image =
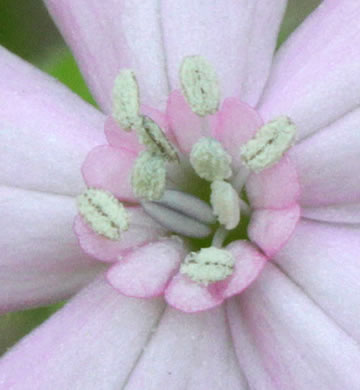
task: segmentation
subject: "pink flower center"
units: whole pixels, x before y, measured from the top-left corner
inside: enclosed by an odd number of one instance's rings
[[[163,294],[170,304],[184,311],[199,311],[218,305],[226,298],[242,291],[255,279],[267,260],[275,255],[288,240],[299,218],[299,188],[295,167],[286,154],[294,139],[295,125],[285,116],[264,124],[256,111],[236,98],[227,98],[221,104],[215,71],[202,57],[190,57],[185,59],[180,72],[183,91],[173,91],[169,97],[166,114],[141,105],[135,74],[127,70],[120,73],[114,87],[114,115],[106,121],[105,130],[109,145],[99,147],[90,152],[83,166],[83,174],[89,190],[79,197],[79,215],[75,222],[75,230],[83,250],[102,261],[114,263],[108,273],[109,282],[123,294],[139,297],[149,297]]]

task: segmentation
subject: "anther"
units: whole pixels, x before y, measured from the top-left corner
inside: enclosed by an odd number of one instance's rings
[[[252,171],[258,172],[271,166],[280,160],[284,154],[292,145],[294,141],[296,130],[295,124],[288,117],[282,116],[264,125],[256,134],[256,135],[241,148],[241,153],[243,161]]]
[[[131,180],[133,192],[137,197],[149,200],[158,200],[163,196],[166,182],[166,173],[165,160],[162,158],[148,151],[143,151],[136,160],[133,168]]]
[[[213,114],[217,111],[219,105],[220,95],[218,81],[216,73],[212,66],[201,56],[191,56],[185,58],[180,69],[180,77],[183,93],[193,112],[201,116]]]
[[[142,125],[136,129],[140,142],[145,145],[148,151],[163,157],[169,161],[179,161],[177,153],[175,149],[169,141],[166,136],[162,130],[151,118],[144,116],[143,119]]]
[[[190,252],[184,261],[180,268],[180,272],[186,275],[195,282],[206,286],[210,283],[218,282],[226,279],[233,273],[235,261],[232,254],[228,250],[212,247],[202,249],[198,252]]]
[[[193,145],[190,156],[190,162],[198,176],[209,181],[228,179],[232,174],[231,165],[231,156],[226,152],[221,143],[214,139],[209,137],[203,137]]]
[[[227,230],[233,229],[239,224],[240,218],[240,200],[238,194],[235,190],[230,183],[223,181],[216,180],[211,185],[211,194],[210,201],[213,208],[213,212],[218,218],[220,224],[224,225]]]
[[[134,72],[128,69],[126,69],[121,71],[115,80],[113,90],[113,117],[123,129],[128,131],[141,125],[142,119],[139,113],[139,107],[140,103],[138,86]]]
[[[77,198],[77,204],[80,215],[84,218],[85,222],[98,234],[112,240],[116,240],[120,239],[121,232],[128,230],[129,219],[125,207],[109,192],[100,189],[90,188]]]

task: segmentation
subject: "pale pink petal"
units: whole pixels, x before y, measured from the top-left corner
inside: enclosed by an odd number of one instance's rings
[[[360,61],[360,32],[359,27],[360,9],[356,1],[337,1],[325,0],[308,18],[289,39],[279,51],[275,59],[268,84],[260,106],[260,112],[266,121],[279,115],[289,115],[298,126],[298,138],[301,139],[323,127],[352,110],[358,107],[360,100],[360,69],[358,65]]]
[[[170,305],[184,312],[190,313],[202,311],[210,309],[219,305],[222,303],[223,299],[219,293],[214,288],[199,284],[192,281],[187,277],[179,272],[172,280],[165,291],[165,299]]]
[[[300,203],[304,206],[308,206],[312,207],[333,204],[351,203],[360,201],[360,180],[357,179],[357,169],[360,165],[360,108],[347,115],[321,131],[297,145],[289,152],[297,167],[301,189]]]
[[[170,94],[167,107],[167,116],[171,130],[176,140],[176,143],[183,153],[189,154],[193,145],[203,136],[209,136],[211,130],[206,127],[205,119],[201,118],[193,112],[180,91],[176,90]]]
[[[99,260],[106,262],[112,262],[117,261],[119,256],[121,256],[128,251],[155,239],[161,235],[165,234],[164,229],[157,224],[154,220],[145,214],[141,207],[128,207],[127,212],[129,213],[130,225],[129,230],[122,233],[119,241],[113,241],[97,234],[85,223],[82,217],[78,216],[76,217],[74,225],[74,230],[79,240],[82,249],[89,255],[94,257]]]
[[[267,258],[259,251],[247,241],[235,241],[229,245],[226,249],[232,253],[235,259],[234,273],[227,279],[225,281],[216,283],[217,287],[221,291],[221,295],[225,298],[238,294],[250,285],[256,278],[266,264]]]
[[[170,238],[159,241],[152,242],[132,251],[118,260],[107,273],[107,278],[111,285],[123,294],[129,296],[141,298],[147,298],[161,295],[165,289],[170,279],[177,271],[181,262],[185,256],[185,249],[180,240]]]
[[[293,162],[289,158],[284,157],[275,165],[258,173],[254,173],[250,175],[246,183],[247,194],[251,205],[254,208],[265,208],[280,209],[289,207],[297,202],[300,194],[300,190],[296,168]]]
[[[126,390],[137,390],[141,389],[152,390],[168,389],[175,390],[248,390],[242,371],[238,364],[234,351],[224,309],[221,307],[216,309],[202,313],[192,314],[186,314],[170,308],[166,310],[163,318],[129,379]]]
[[[169,87],[173,89],[178,87],[178,73],[181,62],[184,56],[199,54],[208,58],[218,70],[224,96],[238,96],[242,89],[244,95],[251,103],[255,103],[266,81],[281,20],[286,3],[286,0],[262,0],[251,5],[234,0],[223,3],[184,0],[180,3],[175,0],[163,2],[152,0],[144,0],[139,3],[135,3],[129,0],[110,0],[103,2],[92,0],[44,0],[47,6],[68,43],[73,50],[84,74],[97,99],[106,111],[110,110],[111,91],[115,76],[121,68],[133,68],[139,80],[142,98],[145,103],[158,107],[164,104]]]
[[[164,43],[170,82],[172,89],[179,87],[178,73],[180,64],[185,56],[194,55],[201,55],[207,58],[214,66],[218,74],[223,97],[235,96],[242,97],[251,104],[256,103],[266,81],[271,62],[280,23],[286,3],[284,0],[262,0],[255,2],[237,1],[239,0],[217,1],[170,0],[164,2],[161,11]]]
[[[106,145],[99,146],[91,151],[86,158],[82,167],[82,172],[86,183],[88,187],[100,188],[108,191],[118,198],[123,201],[137,202],[132,190],[131,183],[131,176],[132,168],[137,157],[136,153],[127,149],[113,147]]]
[[[267,256],[272,257],[285,244],[292,234],[300,217],[300,209],[298,205],[294,205],[286,209],[258,209],[254,211],[248,228],[248,232],[249,238],[261,248]]]
[[[214,137],[220,141],[228,152],[231,154],[233,161],[233,165],[237,168],[239,168],[241,164],[240,151],[242,145],[255,135],[257,129],[258,129],[263,125],[263,121],[256,111],[252,107],[236,98],[226,98],[220,110],[217,115],[217,123],[213,133]]]
[[[165,54],[163,47],[162,29],[160,13],[160,6],[157,0],[143,0],[139,2],[134,2],[130,0],[108,0],[104,1],[92,0],[45,0],[45,3],[67,42],[72,49],[83,73],[97,101],[108,114],[111,110],[111,97],[114,80],[121,68],[130,68],[134,69],[139,82],[142,102],[156,107],[165,106],[168,93],[168,86],[166,73]]]
[[[321,207],[307,208],[309,207],[302,208],[302,216],[308,219],[327,222],[344,223],[360,224],[360,203],[350,203],[352,204],[333,205]]]
[[[81,164],[89,150],[99,144],[104,143],[103,128],[104,116],[56,81],[10,53],[5,49],[0,47],[0,113],[0,182],[4,185],[20,187],[26,189],[74,195],[80,192],[84,187],[80,172]]]
[[[272,265],[268,263],[260,276],[253,285],[238,297],[230,300],[228,306],[229,321],[239,362],[244,371],[249,388],[253,389],[280,390],[298,389],[303,390],[334,390],[345,389],[349,390],[360,388],[360,349],[358,344],[342,330],[293,283]]]
[[[360,289],[360,264],[359,260],[360,246],[360,229],[347,226],[338,226],[316,222],[304,221],[298,224],[293,236],[284,248],[276,255],[274,259],[281,267],[329,316],[360,343],[360,329],[358,325],[360,321],[360,307],[359,303]]]
[[[164,307],[163,302],[158,300],[145,301],[124,297],[111,287],[101,278],[81,292],[67,305],[31,334],[25,338],[0,361],[0,383],[3,388],[16,390],[79,389],[89,390],[110,389],[125,389],[128,378],[141,355],[154,327],[159,319]]]
[[[0,187],[0,221],[1,225],[0,252],[0,312],[17,310],[28,307],[48,304],[67,298],[90,281],[101,268],[86,255],[82,252],[72,231],[73,218],[76,214],[75,203],[73,199],[67,196],[53,195],[12,188]]]

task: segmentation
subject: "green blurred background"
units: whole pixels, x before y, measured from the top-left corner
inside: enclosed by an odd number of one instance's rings
[[[22,57],[44,71],[52,75],[68,86],[83,98],[91,103],[95,104],[83,80],[74,60],[40,0],[0,0],[0,44]],[[58,304],[48,307],[7,314],[0,317],[0,355],[4,352],[23,336],[37,326],[63,305]],[[286,14],[279,36],[278,47],[297,26],[321,1],[317,0],[290,0]]]

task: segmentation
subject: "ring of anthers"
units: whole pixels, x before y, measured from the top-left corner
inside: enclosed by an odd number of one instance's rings
[[[194,282],[206,285],[226,279],[233,273],[234,261],[232,254],[222,247],[229,232],[238,226],[242,214],[249,214],[250,208],[240,196],[245,177],[252,171],[258,172],[278,162],[292,144],[295,136],[295,126],[288,117],[280,117],[264,125],[240,150],[243,163],[242,173],[233,172],[231,165],[232,158],[219,141],[210,137],[200,138],[192,147],[189,160],[171,143],[162,129],[150,118],[140,114],[140,100],[138,84],[134,72],[126,69],[117,76],[113,91],[113,116],[124,131],[136,131],[139,142],[146,148],[138,156],[132,170],[131,184],[133,191],[146,213],[173,234],[189,238],[200,239],[214,235],[210,246],[188,254],[181,265],[180,272],[187,275]],[[213,114],[217,111],[220,100],[219,86],[216,74],[212,67],[202,56],[185,57],[180,70],[180,79],[183,93],[187,102],[194,113],[202,117]],[[110,193],[101,189],[91,188],[78,197],[78,209],[87,224],[98,234],[112,240],[120,240],[122,232],[127,230],[130,223],[126,207]],[[170,170],[177,172],[181,171],[206,181],[210,183],[210,204],[194,195],[175,188],[168,188]]]

